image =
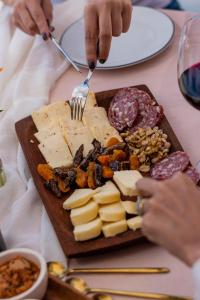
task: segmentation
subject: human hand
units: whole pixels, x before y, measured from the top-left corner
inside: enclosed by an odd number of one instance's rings
[[[129,28],[131,20],[132,10],[131,0],[88,0],[84,10],[85,24],[86,55],[89,67],[93,70],[95,68],[97,59],[99,58],[100,63],[105,63],[108,57],[110,49],[112,36],[118,37],[123,32],[127,32]],[[99,49],[97,54],[97,48]]]
[[[52,19],[52,5],[50,0],[16,0],[12,3],[14,7],[13,18],[14,24],[26,33],[33,36],[36,34],[42,34],[44,40],[48,40],[50,33],[53,29],[54,28],[50,26]]]
[[[144,213],[142,227],[143,232],[149,240],[160,245],[179,258],[188,265],[191,267],[200,256],[200,191],[186,174],[177,173],[174,177],[168,180],[160,182],[147,178],[142,179],[137,183],[137,187],[143,197],[149,197],[149,200],[144,200]]]

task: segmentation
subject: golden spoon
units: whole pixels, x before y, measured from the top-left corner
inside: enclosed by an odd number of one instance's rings
[[[88,268],[82,269],[78,268],[74,269],[69,268],[67,269],[59,262],[49,262],[47,263],[48,267],[48,270],[49,274],[50,274],[57,277],[61,277],[77,273],[88,273],[92,274],[97,273],[118,273],[137,274],[151,274],[164,273],[168,273],[171,271],[167,268]]]
[[[88,287],[86,282],[82,279],[73,277],[65,281],[80,292],[84,294],[93,293],[103,293],[116,295],[127,296],[135,297],[137,298],[154,299],[177,300],[192,300],[192,298],[184,297],[172,296],[164,294],[153,293],[135,292],[119,290],[108,289],[96,288],[90,288]]]

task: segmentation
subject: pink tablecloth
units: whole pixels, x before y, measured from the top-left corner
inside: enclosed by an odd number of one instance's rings
[[[188,13],[171,11],[166,13],[172,17],[176,25],[176,30],[175,37],[172,44],[164,53],[153,59],[140,65],[116,71],[96,72],[91,84],[91,88],[96,92],[115,88],[140,84],[146,84],[151,90],[160,104],[164,107],[165,113],[184,149],[190,156],[192,163],[196,163],[200,158],[200,135],[198,130],[200,127],[200,113],[188,104],[182,96],[179,90],[177,80],[177,55],[180,30],[184,23],[190,16]],[[124,275],[115,276],[110,275],[102,276],[84,276],[91,287],[97,287],[121,288],[129,290],[159,292],[189,296],[193,296],[193,284],[190,270],[178,260],[159,247],[143,243],[143,244],[119,251],[90,258],[71,261],[71,266],[76,267],[91,266],[116,266],[163,266],[171,268],[171,273],[167,275],[152,275],[148,276]],[[71,67],[58,81],[51,95],[51,101],[54,101],[70,97],[73,87],[79,83],[83,77],[82,75],[77,75]]]

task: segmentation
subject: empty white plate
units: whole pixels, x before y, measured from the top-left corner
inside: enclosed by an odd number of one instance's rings
[[[174,33],[174,23],[168,16],[161,12],[147,7],[136,7],[133,8],[133,13],[131,25],[128,33],[123,34],[119,37],[113,38],[112,45],[109,57],[106,63],[102,65],[98,63],[97,68],[100,69],[110,69],[121,68],[141,63],[151,58],[165,50],[172,40]],[[84,20],[80,19],[64,31],[60,41],[61,45],[64,49],[79,66],[86,67],[87,65],[85,55],[84,32]]]

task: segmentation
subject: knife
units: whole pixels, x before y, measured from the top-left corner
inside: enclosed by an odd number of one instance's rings
[[[75,69],[77,71],[80,73],[81,73],[80,69],[79,68],[75,63],[70,57],[64,50],[60,45],[56,38],[51,34],[50,33],[50,37],[52,41],[61,54],[65,57],[65,59],[69,61]]]

